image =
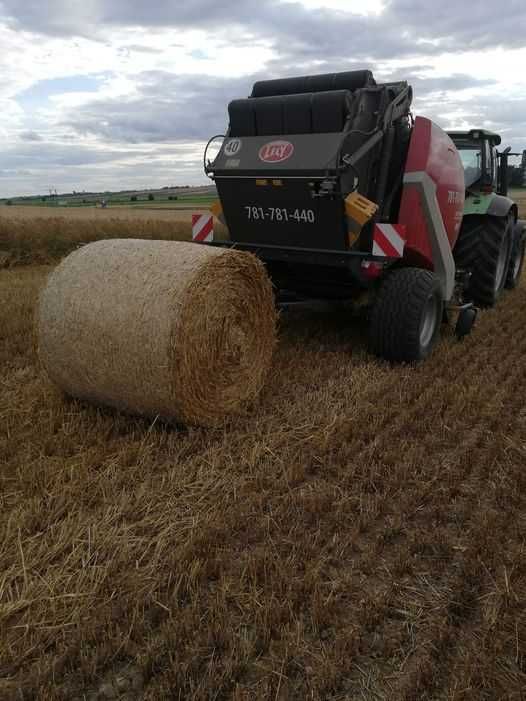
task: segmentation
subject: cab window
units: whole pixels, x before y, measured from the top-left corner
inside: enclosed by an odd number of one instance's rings
[[[481,178],[482,170],[482,151],[480,145],[472,144],[465,144],[467,145],[457,144],[457,145],[464,170],[465,186],[468,187],[472,185]]]

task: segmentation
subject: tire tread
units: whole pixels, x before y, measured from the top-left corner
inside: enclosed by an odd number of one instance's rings
[[[509,218],[486,215],[470,215],[464,218],[459,238],[453,252],[457,268],[467,270],[472,273],[467,293],[468,298],[477,304],[484,307],[490,307],[495,304],[502,290],[495,291],[495,279],[499,254],[505,236],[509,234]]]
[[[370,327],[370,349],[375,354],[389,360],[413,362],[422,359],[420,348],[420,320],[424,306],[431,292],[438,290],[438,281],[433,272],[416,268],[401,268],[393,271],[387,275],[381,286],[371,314]],[[440,326],[438,322],[436,332],[430,346],[434,344]]]

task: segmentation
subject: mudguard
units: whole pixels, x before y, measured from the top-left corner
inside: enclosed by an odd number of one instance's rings
[[[487,214],[492,216],[501,217],[507,216],[512,208],[514,212],[514,219],[517,219],[517,207],[513,200],[505,196],[495,194],[491,199],[487,210]]]

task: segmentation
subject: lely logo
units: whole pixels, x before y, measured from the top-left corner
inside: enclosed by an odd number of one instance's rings
[[[259,159],[268,163],[277,163],[282,162],[291,157],[294,151],[294,147],[292,143],[282,140],[277,140],[268,143],[262,146],[259,151]]]
[[[234,156],[240,152],[242,145],[242,139],[234,138],[228,141],[224,147],[224,151],[225,155],[229,157]]]

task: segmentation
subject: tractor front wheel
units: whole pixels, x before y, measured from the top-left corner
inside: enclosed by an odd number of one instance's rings
[[[430,354],[438,339],[443,315],[443,304],[439,281],[435,274],[426,270],[415,268],[404,268],[395,270],[388,274],[382,283],[371,314],[370,331],[370,349],[375,354],[389,360],[401,362],[413,362],[422,360]]]

